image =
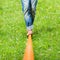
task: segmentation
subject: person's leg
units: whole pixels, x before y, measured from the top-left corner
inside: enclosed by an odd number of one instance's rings
[[[33,25],[35,16],[36,6],[37,4],[37,0],[31,0],[31,11],[30,9],[31,13],[30,13],[32,18],[31,21],[33,27]],[[27,35],[32,34],[32,30],[29,30]]]
[[[35,14],[36,10],[37,0],[31,0],[32,11],[32,15],[33,21],[34,23]]]
[[[33,22],[32,23],[33,19],[31,13],[31,0],[22,0],[22,6],[24,14],[24,16],[25,20],[28,33],[27,35],[32,34]]]
[[[32,22],[31,9],[31,5],[30,7],[31,3],[31,0],[22,0],[22,4],[23,8],[24,16],[27,28],[27,30],[33,29],[32,28]]]

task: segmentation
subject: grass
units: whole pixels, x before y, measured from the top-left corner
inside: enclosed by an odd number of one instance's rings
[[[34,34],[32,38],[34,39],[32,39],[33,41],[33,46],[34,50],[35,60],[60,60],[60,0],[38,0],[36,15],[34,25],[34,30],[33,28]],[[26,46],[27,37],[26,36],[26,28],[23,15],[22,11],[21,0],[0,0],[0,60],[22,60],[23,58],[24,51]]]

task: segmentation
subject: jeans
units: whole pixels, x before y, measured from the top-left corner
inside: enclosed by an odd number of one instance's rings
[[[22,8],[24,15],[25,22],[26,24],[27,30],[31,30],[33,28],[33,24],[35,16],[36,7],[37,3],[37,0],[22,0]]]

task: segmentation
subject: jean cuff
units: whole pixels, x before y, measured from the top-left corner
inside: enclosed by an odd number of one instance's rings
[[[32,30],[33,29],[33,25],[29,26],[28,25],[27,30]]]

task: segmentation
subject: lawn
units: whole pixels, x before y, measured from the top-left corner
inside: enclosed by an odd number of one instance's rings
[[[32,39],[33,43],[33,47],[34,51],[35,60],[60,60],[60,0],[38,0],[38,2],[37,6],[35,19],[34,23],[34,27],[33,31],[34,33]],[[27,34],[26,29],[26,28],[24,20],[24,16],[22,11],[21,0],[0,0],[0,60],[22,60],[23,58],[24,52],[26,45],[27,39],[26,32]]]

